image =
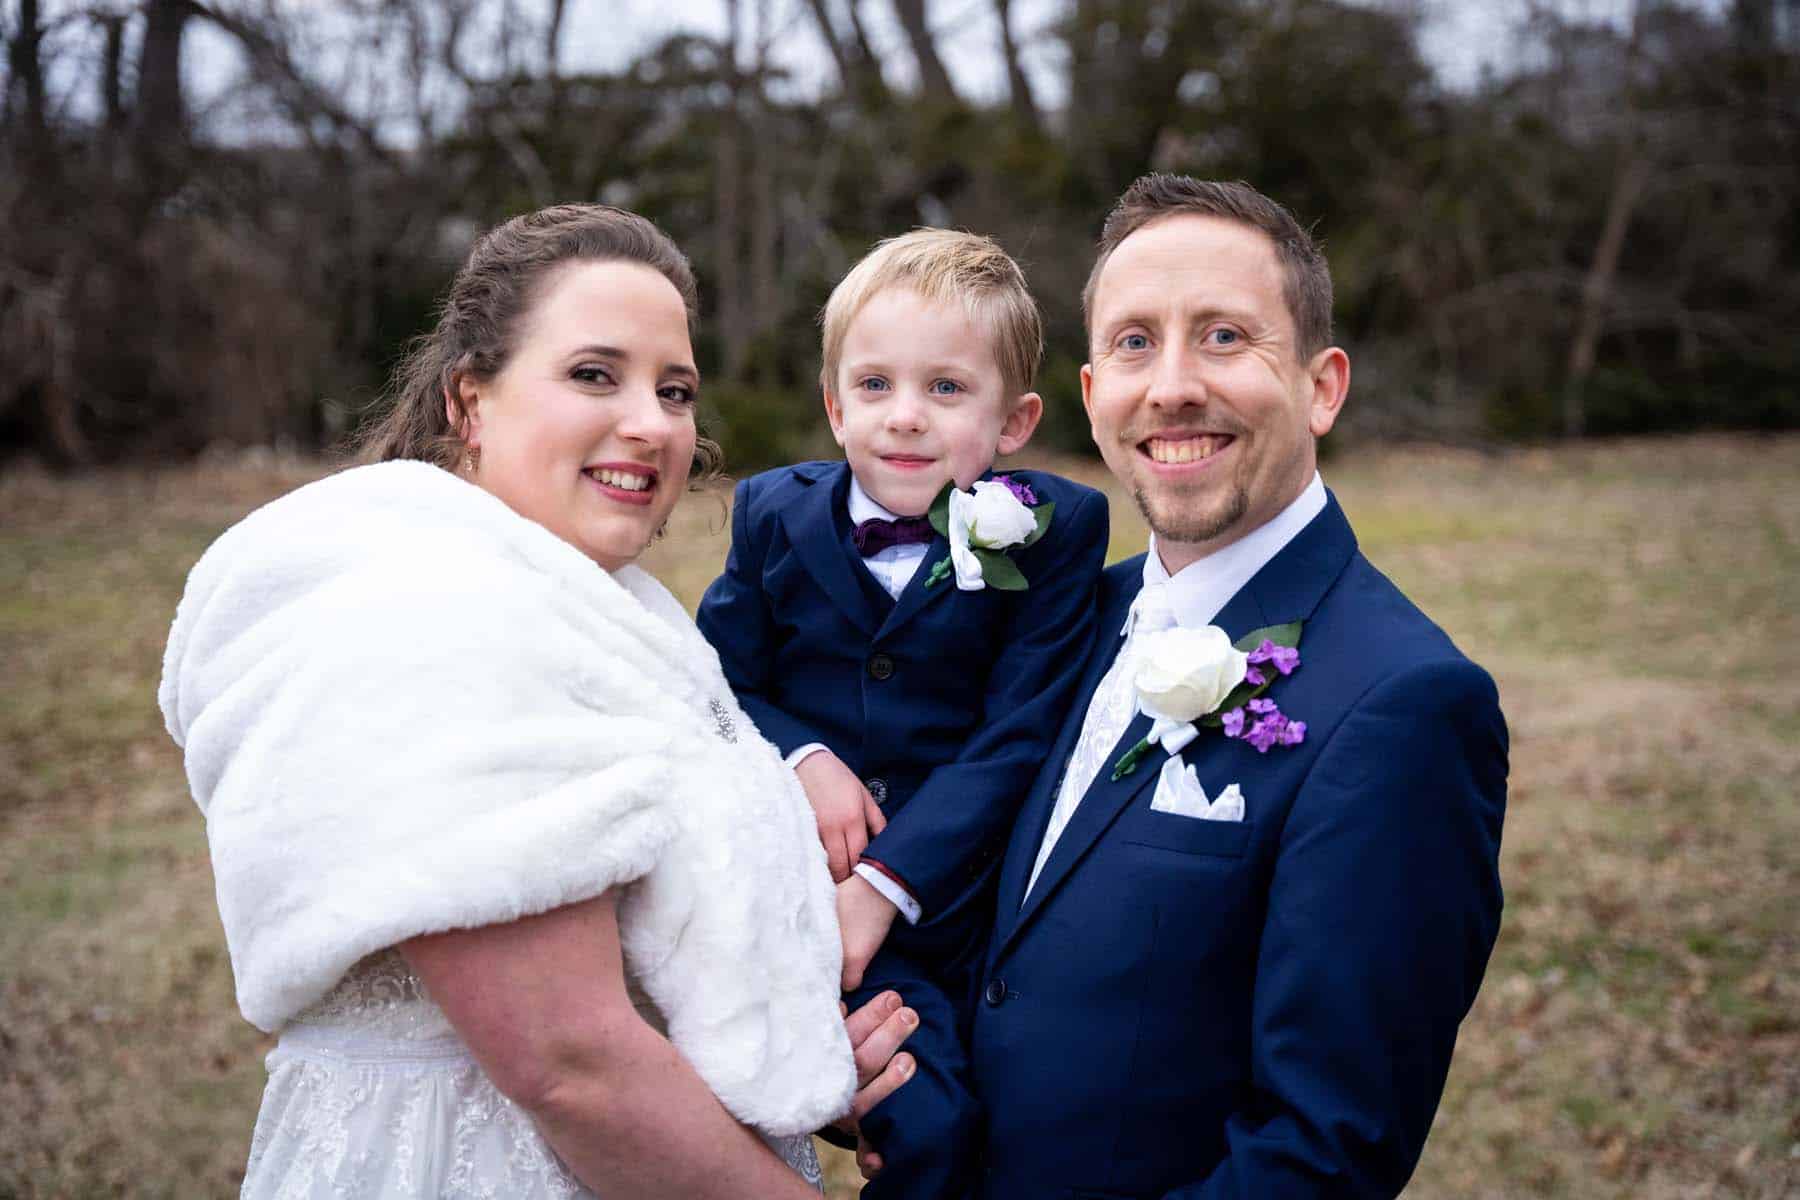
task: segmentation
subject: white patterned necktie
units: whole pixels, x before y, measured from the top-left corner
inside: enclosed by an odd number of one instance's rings
[[[1092,695],[1077,742],[1065,767],[1051,815],[1025,893],[1027,897],[1079,803],[1102,769],[1105,757],[1111,752],[1138,709],[1132,683],[1134,646],[1142,635],[1170,629],[1177,624],[1166,583],[1154,583],[1144,586],[1131,605],[1124,632],[1125,643]]]

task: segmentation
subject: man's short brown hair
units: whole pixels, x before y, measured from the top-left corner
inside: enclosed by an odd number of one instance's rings
[[[1165,173],[1142,175],[1124,192],[1106,220],[1099,242],[1098,255],[1082,294],[1084,321],[1091,339],[1094,296],[1099,278],[1112,253],[1129,235],[1155,221],[1177,215],[1213,216],[1244,224],[1265,234],[1272,242],[1283,272],[1283,296],[1296,330],[1296,354],[1303,361],[1332,343],[1332,286],[1328,264],[1317,243],[1287,209],[1242,181],[1212,181]]]

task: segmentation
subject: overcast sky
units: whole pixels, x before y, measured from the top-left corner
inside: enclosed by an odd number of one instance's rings
[[[719,36],[725,29],[724,0],[568,0],[562,63],[566,70],[616,69],[669,34],[684,31]],[[1463,88],[1477,81],[1484,66],[1507,67],[1519,51],[1512,31],[1526,10],[1526,0],[1409,0],[1424,17],[1421,48],[1449,85]],[[1007,88],[991,0],[929,0],[929,16],[938,35],[940,52],[960,91],[972,100],[1002,100]],[[807,95],[833,83],[831,62],[815,30],[806,0],[746,0],[742,7],[749,22],[759,6],[771,14],[773,59],[790,74],[790,88]],[[1049,29],[1068,7],[1068,0],[1013,0],[1014,32],[1041,103],[1061,105],[1064,75],[1059,43]],[[193,22],[185,58],[189,97],[201,114],[238,74],[242,61],[234,43],[205,22]],[[903,88],[913,81],[913,62],[888,3],[864,1],[862,8],[885,78]],[[1558,7],[1571,16],[1622,23],[1638,0],[1560,0]],[[58,90],[72,95],[76,110],[92,107],[93,81],[65,78]],[[235,113],[213,112],[209,131],[230,141],[246,131],[230,129]],[[48,0],[44,7],[49,18],[92,0]],[[76,20],[65,37],[95,37],[91,23]],[[328,0],[286,0],[293,8],[322,11]],[[1729,0],[1696,0],[1707,7],[1720,8]],[[327,64],[321,76],[332,78]]]
[[[725,25],[723,0],[577,0],[570,0],[571,11],[579,5],[583,12],[571,16],[565,52],[570,64],[616,65],[628,60],[634,51],[668,33],[683,29],[722,35]],[[1526,10],[1525,0],[1415,0],[1413,6],[1424,14],[1424,52],[1449,82],[1460,87],[1476,81],[1484,64],[1501,64],[1512,50],[1510,29]],[[929,0],[928,11],[947,65],[963,93],[981,99],[1003,98],[1006,85],[992,0]],[[1061,83],[1057,49],[1047,29],[1069,6],[1066,0],[1013,0],[1015,35],[1027,49],[1027,66],[1036,87],[1052,100]],[[780,43],[780,57],[800,79],[815,85],[832,70],[823,45],[816,37],[807,6],[799,0],[770,0],[768,7],[793,28]],[[864,2],[863,10],[879,52],[885,55],[883,70],[897,84],[911,79],[912,61],[888,4]],[[1563,0],[1559,6],[1570,15],[1617,22],[1626,20],[1637,0]],[[1706,0],[1708,8],[1725,0]]]

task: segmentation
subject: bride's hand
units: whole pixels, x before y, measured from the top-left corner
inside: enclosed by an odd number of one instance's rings
[[[846,1016],[845,1023],[853,1049],[859,1085],[849,1114],[835,1124],[845,1132],[859,1137],[858,1163],[867,1179],[882,1168],[879,1158],[860,1137],[859,1120],[913,1075],[916,1065],[912,1056],[898,1049],[918,1026],[917,1012],[903,1005],[899,994],[887,990]]]

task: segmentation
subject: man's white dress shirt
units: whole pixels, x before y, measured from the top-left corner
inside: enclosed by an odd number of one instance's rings
[[[929,543],[913,543],[889,547],[862,560],[870,573],[892,597],[897,600],[921,565],[929,549]],[[916,923],[922,915],[922,906],[909,892],[890,876],[871,866],[859,863],[853,870],[893,903],[908,923]],[[848,516],[852,526],[871,519],[898,520],[898,516],[871,498],[852,474],[847,501]],[[813,753],[827,748],[824,744],[815,742],[799,746],[786,757],[787,764],[793,769]]]
[[[1127,641],[1093,693],[1075,747],[1070,756],[1025,893],[1027,897],[1074,812],[1138,710],[1132,685],[1133,643],[1139,635],[1175,627],[1198,629],[1210,624],[1230,600],[1309,523],[1326,507],[1327,495],[1318,472],[1295,500],[1268,522],[1242,538],[1194,562],[1171,577],[1163,563],[1153,534],[1143,564],[1143,586],[1118,634]]]

